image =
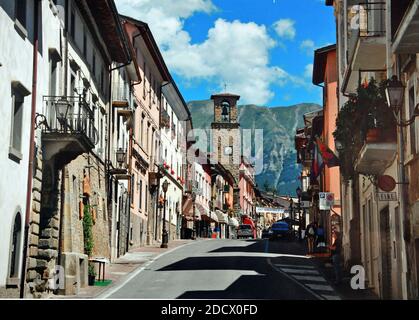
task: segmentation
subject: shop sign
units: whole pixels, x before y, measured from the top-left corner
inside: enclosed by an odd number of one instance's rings
[[[377,195],[379,201],[398,201],[397,197],[397,193],[395,192],[378,192]]]

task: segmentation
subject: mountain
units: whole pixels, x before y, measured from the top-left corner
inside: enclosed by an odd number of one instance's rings
[[[242,129],[263,129],[263,155],[264,163],[262,172],[256,176],[256,181],[259,187],[263,190],[266,184],[271,188],[276,189],[277,193],[283,195],[295,195],[295,191],[299,183],[298,177],[300,172],[300,167],[296,162],[296,152],[294,146],[294,137],[296,129],[304,126],[303,119],[303,114],[313,111],[321,109],[320,105],[308,103],[301,104],[285,107],[268,107],[252,105],[242,105],[238,107],[239,113],[239,121]],[[210,128],[213,117],[213,100],[203,100],[201,101],[190,101],[188,105],[192,115],[193,127],[196,129],[206,129]]]

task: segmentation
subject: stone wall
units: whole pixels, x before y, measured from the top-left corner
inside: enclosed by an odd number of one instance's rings
[[[93,229],[94,245],[93,252],[93,256],[110,258],[110,245],[109,230],[111,222],[107,213],[107,196],[105,178],[105,171],[104,164],[93,155],[83,154],[77,158],[68,165],[68,173],[70,196],[65,199],[68,204],[71,212],[70,221],[65,221],[71,225],[71,232],[65,232],[64,240],[66,251],[74,252],[84,254],[83,216],[81,203],[89,203],[94,222]]]

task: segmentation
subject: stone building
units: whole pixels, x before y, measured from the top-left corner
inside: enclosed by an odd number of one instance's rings
[[[214,120],[211,124],[211,131],[210,135],[211,147],[211,153],[213,157],[213,161],[217,161],[224,166],[227,170],[231,172],[235,180],[233,190],[233,197],[234,215],[240,222],[240,191],[239,186],[240,176],[239,169],[241,164],[242,156],[240,125],[238,121],[238,115],[237,102],[240,98],[240,96],[227,93],[223,93],[210,96],[214,103]]]
[[[110,69],[112,62],[125,63],[129,62],[129,55],[113,1],[49,1],[48,10],[52,10],[59,20],[53,29],[60,30],[63,36],[55,47],[49,47],[49,65],[39,68],[39,72],[48,74],[41,83],[48,84],[38,89],[40,105],[36,134],[37,152],[37,178],[41,178],[41,184],[34,184],[34,201],[31,221],[33,226],[29,235],[27,267],[27,281],[30,292],[37,296],[51,292],[74,294],[83,286],[87,284],[88,256],[111,258],[110,218],[108,214],[107,204],[106,169],[107,155],[105,151],[107,126],[107,114],[110,108]],[[93,225],[91,229],[93,244],[89,250],[86,246],[86,220],[91,217]],[[49,38],[49,32],[42,32],[44,41]],[[44,43],[44,48],[48,48],[49,43]],[[41,197],[37,199],[38,189]]]

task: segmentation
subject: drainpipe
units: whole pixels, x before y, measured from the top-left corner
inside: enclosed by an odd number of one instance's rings
[[[404,142],[403,127],[398,125],[398,137],[399,141],[398,145],[399,149],[398,151],[399,155],[398,172],[400,178],[400,182],[398,185],[400,197],[400,206],[399,210],[400,214],[399,218],[402,222],[399,227],[401,230],[401,235],[404,240],[401,246],[405,248],[401,250],[406,254],[405,263],[402,262],[402,280],[402,291],[403,299],[408,299],[408,291],[407,284],[409,271],[407,266],[409,266],[409,254],[408,245],[405,243],[411,240],[406,238],[410,236],[410,228],[409,213],[407,212],[406,189],[406,180],[404,166],[405,157],[404,152]],[[402,110],[400,110],[398,114],[398,123],[401,123],[402,119]]]
[[[68,62],[69,58],[68,49],[68,20],[69,4],[67,0],[65,2],[65,11],[64,32],[63,30],[64,36],[64,59],[63,92],[63,96],[67,96],[68,84]],[[65,193],[65,167],[60,171],[62,172],[61,191],[61,207],[60,212],[59,233],[59,237],[58,254],[57,258],[58,264],[61,264],[62,253],[64,249],[63,240],[64,242],[64,237],[63,233],[64,233],[63,227],[64,223],[64,213],[65,207],[64,209],[65,199],[64,201]]]
[[[28,246],[31,211],[33,175],[35,148],[35,124],[36,110],[37,88],[37,75],[38,63],[37,59],[38,49],[38,34],[39,6],[42,1],[36,0],[34,7],[34,28],[33,51],[33,63],[32,86],[31,115],[31,121],[29,145],[28,171],[27,178],[26,208],[23,253],[21,269],[20,298],[24,298],[25,294],[26,271],[28,252]]]

